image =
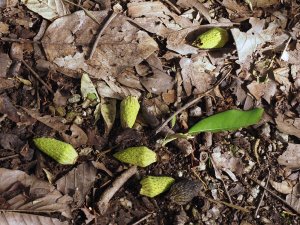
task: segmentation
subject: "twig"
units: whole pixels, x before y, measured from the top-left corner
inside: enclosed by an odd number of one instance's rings
[[[253,151],[254,151],[254,155],[255,155],[258,165],[260,166],[260,162],[259,158],[258,149],[260,143],[260,139],[257,139],[255,143]]]
[[[217,178],[220,179],[224,187],[226,195],[227,195],[228,199],[232,205],[233,203],[231,197],[228,191],[224,181],[222,177],[222,175],[218,168],[217,167],[215,162],[213,158],[211,156],[211,161],[215,170],[216,174],[220,174],[218,176],[216,175]]]
[[[176,111],[166,120],[165,120],[163,124],[156,129],[155,134],[158,134],[163,128],[164,127],[171,121],[173,117],[177,115],[188,108],[199,102],[201,99],[212,91],[226,79],[231,72],[232,70],[231,68],[226,75],[217,82],[216,83],[214,86],[205,92],[201,94],[197,97],[186,104],[182,107],[180,108]]]
[[[34,70],[22,59],[21,61],[30,71],[36,78],[37,79],[45,86],[50,93],[54,94],[54,91],[46,84]]]
[[[264,189],[274,197],[278,200],[282,202],[284,204],[289,208],[294,211],[297,215],[300,215],[300,214],[297,210],[296,208],[295,208],[279,196],[275,193],[266,187],[261,184],[260,181],[257,180],[247,175],[246,175],[248,179],[252,180],[254,182]]]
[[[254,218],[257,218],[257,216],[259,209],[260,208],[265,195],[265,191],[267,190],[264,189],[260,200],[258,205],[255,211]],[[267,179],[265,186],[266,188],[268,186],[270,175],[270,171],[269,171]]]
[[[108,208],[110,199],[114,196],[117,191],[123,186],[125,182],[137,172],[137,167],[135,166],[133,166],[127,170],[120,175],[112,184],[111,187],[110,187],[104,191],[104,192],[101,196],[99,201],[97,205],[99,210],[102,215],[106,212],[107,208]]]
[[[99,32],[95,41],[93,45],[90,53],[87,59],[87,60],[91,59],[95,51],[101,37],[103,33],[108,26],[112,21],[118,14],[118,13],[113,11],[112,13],[107,20]]]
[[[14,158],[19,156],[19,154],[16,154],[8,156],[4,157],[1,157],[0,160],[1,161],[9,159]]]
[[[139,220],[133,223],[132,225],[138,225],[139,224],[153,215],[152,213],[150,214],[149,214],[145,216]]]
[[[233,204],[218,200],[215,200],[211,198],[207,197],[203,195],[204,196],[200,196],[203,197],[212,202],[215,203],[223,204],[229,207],[239,210],[243,212],[249,213],[250,212],[249,210],[244,208],[240,206],[238,206]]]
[[[83,7],[73,2],[66,0],[62,0],[65,2],[75,6],[83,10],[88,17],[89,17],[95,22],[99,25],[100,25],[100,24],[96,18],[87,10]]]
[[[176,13],[180,15],[181,13],[181,12],[171,1],[167,0],[163,0],[164,2],[168,4],[172,9],[173,7],[173,9]]]
[[[5,37],[1,37],[0,40],[1,41],[7,42],[11,42],[26,43],[34,43],[41,44],[41,42],[39,41],[24,39],[9,38]]]

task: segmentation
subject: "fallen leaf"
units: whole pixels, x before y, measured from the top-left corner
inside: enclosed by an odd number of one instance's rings
[[[282,36],[282,34],[277,34],[277,29],[279,29],[279,24],[278,20],[274,20],[273,22],[269,23],[267,28],[264,29],[266,23],[264,19],[261,20],[257,18],[251,17],[248,22],[252,25],[252,28],[246,32],[242,32],[236,28],[231,29],[232,34],[235,42],[239,58],[238,63],[241,64],[247,63],[246,61],[251,57],[253,53],[261,48],[263,44],[268,43],[266,42],[272,43],[273,47],[275,47],[279,44],[282,45],[282,39],[280,43],[274,42],[275,38],[282,38],[286,40],[289,39],[287,35]]]
[[[89,193],[96,178],[97,171],[96,169],[92,164],[92,163],[87,162],[82,164],[81,164],[72,170],[64,176],[58,180],[56,181],[57,189],[63,194],[72,196],[76,208],[82,206],[85,200],[86,195]]]
[[[97,92],[95,87],[93,83],[89,77],[89,75],[87,73],[83,73],[83,74],[81,78],[81,87],[80,85],[81,94],[84,100],[88,98],[91,101],[95,100],[95,101],[99,102],[100,100]]]
[[[114,124],[114,123],[116,116],[116,101],[115,99],[103,98],[101,101],[101,114],[104,120],[105,124],[105,136],[107,136],[110,132]]]
[[[247,84],[247,88],[251,94],[255,97],[256,100],[260,100],[262,96],[263,96],[265,91],[266,85],[265,83],[260,83],[256,81],[252,81],[248,86]]]
[[[12,62],[9,56],[7,55],[9,54],[0,53],[0,78],[2,77],[6,77],[7,75],[8,70]]]
[[[290,194],[292,192],[292,188],[293,188],[292,184],[287,181],[277,182],[276,182],[272,180],[270,180],[270,183],[274,189],[281,193],[286,194]]]
[[[18,111],[12,103],[8,96],[5,93],[0,95],[0,113],[5,114],[6,114],[9,119],[16,123],[20,122],[20,114],[19,116]]]
[[[247,0],[245,1],[249,4],[252,9],[257,7],[266,8],[276,4],[278,4],[281,2],[278,0]]]
[[[47,29],[42,40],[42,43],[48,60],[57,65],[59,70],[68,76],[79,77],[84,72],[88,73],[92,78],[101,79],[110,76],[116,76],[128,67],[132,67],[140,63],[158,49],[157,43],[145,32],[130,23],[128,17],[118,14],[105,30],[97,47],[91,59],[87,60],[84,58],[91,52],[89,47],[95,37],[100,26],[96,23],[82,11],[78,11],[72,14],[55,20]],[[108,11],[89,12],[101,23],[108,16]],[[79,47],[82,51],[78,51]]]
[[[277,160],[280,165],[283,165],[289,167],[287,168],[295,169],[299,169],[300,167],[300,144],[296,144],[288,143],[288,145],[287,149],[283,154],[279,156]]]
[[[278,130],[283,133],[290,135],[296,136],[296,137],[300,138],[300,130],[299,126],[297,127],[294,120],[284,118],[284,116],[282,115],[278,115],[275,119],[275,121],[277,125]]]
[[[144,78],[141,78],[141,83],[150,93],[159,94],[167,90],[173,89],[172,88],[174,84],[174,79],[164,71],[162,64],[162,63],[158,57],[154,54],[153,54],[149,57],[148,57],[146,61],[147,61],[152,70],[153,74],[152,76],[148,76]]]
[[[237,179],[234,173],[237,173],[237,175],[241,175],[243,170],[243,165],[240,159],[233,156],[232,156],[231,152],[225,152],[223,155],[220,151],[220,149],[216,148],[218,149],[214,149],[214,151],[211,156],[212,157],[214,166],[216,166],[217,169],[215,170],[218,175],[218,169],[223,171],[227,173],[233,181],[237,181]],[[217,176],[216,176],[219,180],[220,178],[220,174]]]
[[[55,18],[64,16],[70,13],[68,9],[69,8],[66,8],[62,0],[21,0],[22,3],[26,5],[26,7],[32,11],[37,13],[43,17],[44,18],[50,20],[54,20]]]
[[[293,50],[289,50],[291,49],[285,50],[282,54],[281,59],[287,62],[292,64],[299,65],[300,63],[299,59],[300,57],[300,42],[298,41],[296,45],[296,48]]]
[[[55,218],[53,218],[42,216],[37,215],[29,214],[14,212],[0,212],[0,217],[1,225],[29,225],[27,224],[36,225],[67,225],[70,223],[66,222],[68,221],[62,222]]]
[[[209,72],[212,72],[215,68],[215,66],[210,63],[207,57],[195,55],[195,56],[190,59],[188,58],[182,58],[179,63],[180,63],[182,77],[183,79],[183,85],[188,96],[192,95],[192,86],[193,86],[197,89],[193,92],[196,94],[202,93],[206,91],[210,88],[211,88],[211,84],[214,78],[214,75]]]
[[[103,79],[105,80],[97,82],[97,90],[100,96],[103,97],[119,99],[122,99],[126,97],[127,96],[134,96],[139,97],[141,96],[141,92],[136,89],[124,86],[118,83],[114,77],[108,77]]]
[[[300,213],[300,197],[299,199],[300,193],[300,185],[298,182],[293,188],[292,193],[291,193],[286,196],[286,200],[288,203],[289,204],[299,213]]]
[[[0,194],[2,198],[7,202],[5,204],[0,205],[0,207],[6,206],[5,210],[22,210],[22,212],[34,212],[38,213],[60,212],[64,216],[71,218],[71,209],[69,205],[72,200],[69,196],[63,195],[53,186],[47,182],[40,180],[35,177],[28,175],[22,171],[16,170],[11,170],[0,168]],[[15,193],[14,195],[10,195],[9,193]]]

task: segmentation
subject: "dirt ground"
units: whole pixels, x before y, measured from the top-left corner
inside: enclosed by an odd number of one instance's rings
[[[295,0],[269,1],[250,0],[174,1],[149,1],[137,0],[127,1],[93,0],[71,1],[67,0],[33,1],[0,0],[0,225],[29,224],[33,225],[62,224],[136,225],[141,224],[153,225],[232,224],[246,225],[265,224],[300,224],[300,43],[300,2]],[[41,151],[34,139],[48,137],[71,144],[79,155],[71,165],[63,165]],[[114,154],[128,148],[145,145],[155,153],[156,161],[144,167],[132,165],[116,158]],[[216,119],[194,135],[189,135],[190,128],[203,119],[235,108],[243,113],[252,109],[263,109],[263,115],[254,123],[247,122],[246,114],[235,114]],[[149,176],[174,178],[174,182],[153,198],[141,194],[142,180]],[[121,123],[122,117],[121,101],[128,96],[135,96],[139,103],[138,114],[132,127],[126,127]],[[217,28],[227,33],[206,35],[206,39],[198,39],[199,35]],[[202,46],[218,43],[217,47],[202,49]],[[154,189],[158,189],[164,182],[159,182]]]

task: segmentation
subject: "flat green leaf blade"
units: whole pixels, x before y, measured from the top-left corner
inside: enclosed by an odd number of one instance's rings
[[[262,116],[264,111],[265,110],[261,108],[257,108],[252,110],[247,111],[235,110],[230,110],[213,115],[200,121],[190,128],[188,132],[190,134],[196,134],[202,132],[213,132],[230,131],[235,130],[252,125],[258,123]]]

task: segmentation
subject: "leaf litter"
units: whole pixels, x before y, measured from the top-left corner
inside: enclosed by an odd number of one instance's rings
[[[234,0],[212,1],[143,1],[111,2],[83,1],[76,3],[65,1],[30,1],[19,3],[15,1],[0,1],[0,135],[0,179],[6,179],[0,188],[1,218],[11,224],[17,220],[39,224],[82,224],[86,223],[109,224],[175,224],[192,223],[217,224],[299,223],[299,171],[298,158],[300,121],[299,74],[299,3],[295,1],[238,1]],[[258,124],[241,128],[235,124],[231,125],[239,130],[200,134],[191,139],[184,135],[198,121],[213,115],[233,109],[249,110],[262,107],[265,111],[264,118]],[[138,194],[141,187],[139,182],[146,176],[168,176],[174,178],[176,184],[180,184],[180,179],[199,180],[205,188],[188,199],[181,208],[168,199],[168,193],[163,193],[151,200]],[[79,154],[79,158],[75,166],[61,166],[37,151],[32,142],[35,137],[52,137],[72,144]],[[131,167],[114,159],[112,155],[123,149],[142,145],[153,149],[158,157],[158,161],[144,169]],[[231,31],[228,43],[221,49],[201,50],[192,45],[197,37],[209,29],[218,27]],[[136,96],[142,105],[133,128],[123,130],[120,125],[119,103],[127,96]],[[48,184],[47,177],[56,185]],[[220,121],[212,121],[218,125]]]

